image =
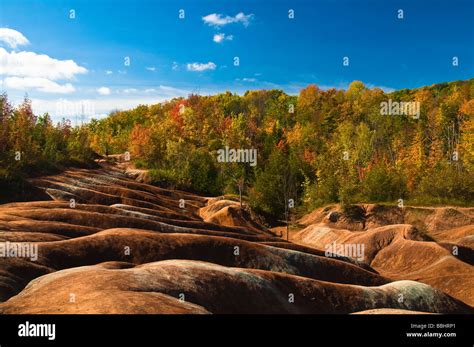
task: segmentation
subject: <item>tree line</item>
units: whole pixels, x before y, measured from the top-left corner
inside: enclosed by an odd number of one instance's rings
[[[73,128],[63,122],[54,126],[47,114],[36,118],[27,100],[13,111],[5,94],[0,99],[1,113],[0,123],[1,175],[7,175],[14,170],[23,172],[38,167],[91,164],[95,153],[102,155],[128,152],[135,167],[148,169],[154,183],[211,195],[242,195],[255,210],[271,218],[281,219],[295,209],[304,212],[323,205],[336,202],[346,206],[359,202],[382,202],[397,203],[400,199],[413,204],[443,204],[472,205],[474,200],[473,169],[474,160],[473,129],[474,107],[474,80],[451,82],[410,90],[406,89],[388,93],[378,88],[368,88],[361,82],[355,81],[345,90],[322,90],[311,84],[296,95],[289,95],[280,90],[248,91],[242,96],[228,92],[210,96],[191,95],[152,105],[141,105],[132,110],[111,112],[108,117]],[[233,149],[255,149],[257,154],[257,165],[239,162],[219,162],[217,152],[227,147]],[[416,116],[400,113],[389,115],[381,109],[388,103],[417,103],[419,110]],[[14,154],[21,153],[25,161],[14,162]]]

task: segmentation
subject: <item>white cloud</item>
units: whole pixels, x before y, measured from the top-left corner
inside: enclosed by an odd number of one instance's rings
[[[233,17],[231,16],[225,16],[221,14],[212,13],[206,16],[202,17],[203,21],[208,25],[218,27],[227,25],[233,23],[242,23],[246,28],[250,22],[253,18],[253,14],[246,15],[242,12],[240,12]]]
[[[60,98],[49,99],[41,98],[32,98],[32,103],[35,114],[42,114],[48,112],[54,119],[59,121],[63,117],[70,118],[73,122],[75,116],[79,116],[83,113],[87,115],[87,120],[104,117],[113,110],[124,110],[134,108],[141,104],[146,105],[156,104],[176,97],[189,95],[191,91],[186,89],[182,89],[165,85],[159,85],[151,88],[143,89],[139,89],[129,88],[137,91],[126,95],[123,91],[106,96],[99,97],[95,96],[85,99],[72,98],[68,99]],[[13,101],[19,105],[24,98],[18,94],[18,99]],[[208,91],[209,96],[217,91]]]
[[[200,72],[208,70],[215,70],[216,66],[216,64],[212,62],[204,63],[199,63],[196,62],[192,63],[188,63],[187,66],[187,70],[190,71],[195,71]]]
[[[228,41],[234,40],[233,39],[233,35],[227,35],[224,33],[218,33],[213,36],[213,41],[217,43],[220,43],[227,40]]]
[[[108,71],[107,69],[106,74],[109,75],[113,74],[113,71],[109,70]]]
[[[169,86],[164,85],[160,85],[159,88],[158,88],[162,95],[167,96],[177,97],[178,96],[186,96],[191,93],[190,92],[189,90],[177,88]]]
[[[6,77],[3,82],[4,87],[9,89],[22,90],[36,89],[42,92],[49,93],[56,93],[65,94],[74,92],[75,88],[69,83],[62,85],[48,79],[40,77]]]
[[[0,76],[6,76],[2,82],[2,86],[7,89],[20,90],[36,90],[46,93],[58,93],[62,94],[71,93],[75,91],[74,87],[71,83],[61,84],[55,80],[72,79],[78,74],[86,73],[87,69],[78,65],[72,60],[60,60],[52,58],[45,54],[40,54],[28,51],[10,52],[0,46]],[[22,33],[15,30],[6,28],[0,28],[0,41],[14,49],[18,46],[30,44],[28,40]]]
[[[123,92],[124,93],[128,94],[138,92],[138,89],[134,88],[126,88],[128,89],[124,89]]]
[[[32,98],[32,103],[34,114],[43,114],[47,112],[52,116],[54,121],[60,121],[63,117],[68,118],[74,121],[74,117],[82,115],[82,109],[81,104],[86,103],[85,113],[87,117],[86,121],[95,118],[102,118],[106,116],[113,110],[123,110],[132,109],[140,105],[151,105],[168,100],[172,97],[161,95],[147,95],[149,96],[109,97],[103,97],[95,99],[48,99]],[[23,98],[19,98],[15,103],[20,104]]]
[[[179,69],[179,65],[178,63],[174,61],[172,64],[172,70],[176,71],[177,70]]]
[[[3,42],[10,46],[11,48],[16,49],[17,47],[18,46],[30,44],[27,38],[21,33],[15,30],[7,28],[0,28],[0,42]]]
[[[0,75],[23,77],[39,77],[52,80],[65,79],[71,79],[77,74],[87,73],[87,69],[78,65],[72,60],[58,60],[50,57],[44,54],[38,54],[34,52],[28,52],[24,51],[16,53],[17,52],[8,52],[3,48],[0,47]]]
[[[146,70],[154,72],[156,71],[156,67],[152,66],[150,67],[146,67]]]
[[[116,91],[120,94],[132,94],[136,95],[149,94],[156,94],[160,96],[172,97],[185,96],[191,93],[189,90],[182,89],[164,85],[158,85],[160,86],[145,89],[129,88],[123,89]]]
[[[111,93],[111,92],[110,88],[106,87],[101,87],[97,89],[97,92],[101,95],[110,95]]]

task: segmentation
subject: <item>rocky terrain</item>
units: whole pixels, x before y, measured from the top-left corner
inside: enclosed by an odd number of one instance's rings
[[[365,205],[359,207],[358,218],[348,218],[335,206],[317,210],[299,220],[306,227],[294,236],[292,241],[317,248],[323,248],[330,243],[343,244],[357,244],[364,245],[364,261],[380,274],[395,280],[408,279],[428,284],[469,304],[474,306],[474,251],[473,247],[474,233],[474,208],[451,208],[407,207],[401,208],[394,206]]]
[[[474,313],[474,249],[474,208],[403,208],[372,205],[359,206],[355,217],[350,217],[336,205],[317,210],[298,221],[302,228],[287,241],[274,235],[256,220],[250,211],[234,201],[200,196],[180,191],[161,188],[146,183],[143,172],[127,172],[123,167],[104,163],[97,170],[71,169],[61,174],[32,179],[30,183],[42,191],[49,200],[0,204],[0,243],[38,246],[37,259],[14,256],[0,257],[0,313],[176,313],[208,314],[213,313],[351,313],[369,314],[392,313]],[[359,259],[342,254],[326,254],[325,247],[333,243],[365,245],[363,257]]]

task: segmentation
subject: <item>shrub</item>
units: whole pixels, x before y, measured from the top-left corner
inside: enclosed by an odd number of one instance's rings
[[[367,172],[362,183],[362,189],[364,198],[372,202],[376,202],[391,201],[406,197],[407,191],[406,184],[406,180],[402,174],[381,164],[379,164],[374,166],[371,170]]]

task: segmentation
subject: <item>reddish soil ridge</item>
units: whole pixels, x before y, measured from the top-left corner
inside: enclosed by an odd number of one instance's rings
[[[274,236],[252,216],[251,211],[234,201],[204,197],[182,191],[160,188],[131,178],[122,168],[104,164],[102,168],[94,170],[70,169],[61,174],[32,179],[31,184],[45,192],[52,200],[0,205],[0,240],[2,244],[20,242],[38,247],[38,258],[34,260],[23,257],[0,257],[0,313],[190,313],[197,314],[220,313],[388,313],[424,312],[429,313],[473,313],[472,230],[472,210],[455,209],[455,222],[442,219],[452,212],[422,211],[420,220],[428,226],[423,232],[405,215],[401,221],[397,212],[372,211],[372,218],[352,222],[340,213],[327,218],[329,211],[316,211],[299,221],[308,226],[288,242]],[[333,242],[365,244],[364,259],[327,256],[324,251],[325,244]],[[461,250],[460,256],[452,256],[453,245]]]

